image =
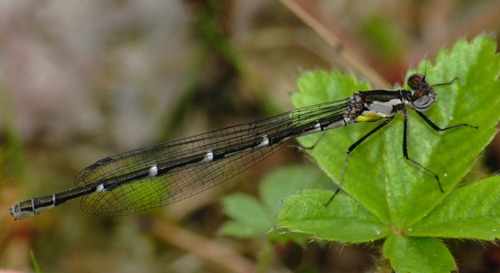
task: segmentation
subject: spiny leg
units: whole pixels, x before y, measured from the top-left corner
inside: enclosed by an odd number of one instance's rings
[[[347,149],[344,164],[341,175],[338,185],[338,187],[331,197],[324,206],[328,206],[332,201],[336,195],[340,192],[342,185],[347,166],[350,153],[357,147],[365,140],[373,134],[388,124],[393,120],[393,116],[385,120],[376,127],[370,131],[354,143]]]

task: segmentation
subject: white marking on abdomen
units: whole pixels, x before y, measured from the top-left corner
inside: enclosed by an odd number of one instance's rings
[[[320,132],[324,130],[320,122],[318,122],[314,125],[314,129],[310,131],[311,133],[314,132]]]
[[[202,162],[212,162],[214,158],[214,155],[212,150],[210,151],[206,154],[202,160]]]
[[[260,147],[264,147],[269,146],[269,139],[267,135],[266,135],[262,137],[262,141],[256,146],[254,147],[256,148]]]
[[[149,170],[149,175],[150,177],[154,177],[158,175],[158,168],[156,164],[152,166]]]
[[[96,187],[96,191],[94,192],[103,192],[105,190],[104,185],[102,182],[101,184],[100,184]]]

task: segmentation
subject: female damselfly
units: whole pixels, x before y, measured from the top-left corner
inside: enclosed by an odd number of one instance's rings
[[[8,210],[15,219],[26,218],[74,199],[81,197],[81,209],[94,215],[107,216],[126,215],[152,208],[168,205],[192,196],[208,189],[232,177],[253,166],[275,152],[290,140],[303,136],[361,122],[383,121],[378,125],[350,146],[347,150],[338,189],[329,201],[339,192],[343,181],[350,153],[367,138],[388,124],[399,114],[404,115],[403,153],[404,157],[436,178],[439,189],[443,192],[438,175],[409,157],[407,147],[408,124],[407,107],[413,110],[432,128],[438,132],[462,126],[477,127],[462,123],[441,129],[422,113],[436,101],[437,97],[433,87],[452,83],[453,81],[432,86],[427,83],[424,75],[416,73],[410,76],[407,81],[410,90],[373,90],[356,92],[349,98],[301,108],[259,121],[234,126],[194,136],[162,143],[110,156],[97,161],[80,172],[75,179],[76,188],[42,197],[33,198],[14,205]]]

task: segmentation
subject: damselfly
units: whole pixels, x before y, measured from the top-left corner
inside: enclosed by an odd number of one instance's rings
[[[253,166],[275,152],[289,140],[303,136],[361,122],[383,121],[347,149],[343,169],[338,184],[340,189],[344,178],[350,153],[367,138],[391,122],[398,113],[404,115],[403,153],[404,157],[436,178],[439,189],[443,192],[438,175],[409,157],[407,147],[408,124],[407,107],[413,110],[432,128],[438,132],[462,126],[476,127],[466,124],[459,124],[441,129],[422,113],[434,103],[437,97],[433,87],[439,85],[449,84],[453,81],[432,86],[427,83],[424,74],[412,74],[407,82],[411,90],[380,90],[360,91],[345,99],[301,108],[259,121],[234,126],[194,136],[162,143],[110,156],[97,161],[80,172],[75,179],[76,188],[43,197],[33,198],[14,205],[9,209],[10,214],[17,219],[29,217],[74,199],[81,197],[81,209],[94,215],[107,216],[126,215],[152,208],[168,205],[192,196],[208,189],[232,177]],[[332,196],[338,193],[338,189]]]

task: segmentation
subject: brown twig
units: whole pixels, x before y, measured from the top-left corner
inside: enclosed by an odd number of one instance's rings
[[[149,226],[152,235],[167,243],[194,254],[223,272],[235,272],[242,273],[255,272],[256,267],[254,263],[243,257],[229,248],[187,230],[178,227],[170,223],[157,220],[152,220]]]
[[[296,2],[292,0],[280,0],[284,6],[285,6],[310,27],[321,37],[335,49],[339,52],[339,56],[347,66],[354,70],[357,73],[364,76],[372,83],[376,86],[390,86],[390,84],[384,79],[367,63],[361,58],[350,48],[344,43],[342,43],[341,38],[333,33],[330,29],[325,26],[325,24],[310,14],[301,6]]]

